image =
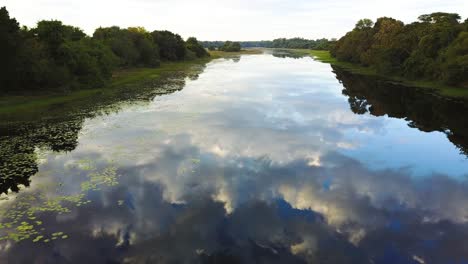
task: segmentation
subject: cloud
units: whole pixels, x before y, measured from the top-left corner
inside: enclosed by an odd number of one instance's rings
[[[279,37],[294,37],[299,36],[308,38],[339,37],[352,28],[358,19],[367,17],[373,19],[383,16],[391,16],[406,22],[412,22],[421,14],[438,11],[455,12],[461,12],[462,16],[467,17],[468,4],[462,0],[446,1],[436,0],[424,1],[420,0],[406,1],[401,0],[393,1],[373,1],[369,0],[347,1],[343,0],[323,1],[310,1],[300,0],[292,1],[262,0],[248,1],[244,0],[236,1],[216,1],[212,0],[194,1],[183,0],[169,1],[160,1],[144,0],[132,1],[124,0],[112,1],[108,0],[100,1],[83,0],[79,2],[73,1],[41,0],[34,1],[16,0],[5,0],[5,4],[19,21],[29,26],[33,26],[38,20],[54,18],[84,28],[90,35],[96,27],[116,25],[123,26],[143,26],[149,29],[167,29],[178,33],[185,37],[194,36],[206,40],[222,40],[226,39],[247,40],[271,39]]]

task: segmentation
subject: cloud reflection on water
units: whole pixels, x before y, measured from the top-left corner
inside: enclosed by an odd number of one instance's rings
[[[97,168],[105,168],[110,161],[118,165],[119,186],[89,192],[90,205],[75,208],[67,215],[43,214],[44,224],[50,232],[66,230],[70,237],[58,243],[37,244],[27,241],[11,245],[0,258],[8,263],[64,263],[118,262],[141,263],[149,262],[170,263],[176,262],[225,263],[412,263],[423,260],[429,263],[459,262],[468,260],[468,249],[465,242],[468,235],[468,184],[466,176],[443,174],[446,164],[434,164],[423,177],[414,177],[414,171],[404,163],[387,163],[381,168],[369,168],[363,156],[352,156],[344,150],[359,149],[366,145],[366,140],[349,138],[350,132],[375,138],[375,142],[394,141],[414,129],[398,125],[399,131],[394,131],[388,123],[407,121],[352,114],[346,100],[341,95],[341,89],[326,65],[313,62],[309,59],[296,60],[278,59],[266,56],[245,57],[238,64],[224,60],[210,64],[198,80],[189,82],[183,91],[156,99],[152,105],[133,107],[119,113],[87,120],[77,148],[69,154],[52,155],[40,166],[41,178],[34,178],[32,186],[25,193],[40,192],[38,185],[45,182],[61,182],[61,193],[74,194],[88,173],[81,168],[69,166],[84,158],[91,159]],[[466,169],[466,162],[453,161],[457,168]],[[438,153],[424,152],[421,157],[434,157]],[[383,151],[377,147],[373,155],[379,157]],[[230,80],[222,78],[228,71]],[[415,147],[409,143],[402,149]]]

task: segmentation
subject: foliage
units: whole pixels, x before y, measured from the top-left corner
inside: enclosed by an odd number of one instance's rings
[[[277,48],[300,49],[328,50],[336,43],[334,39],[329,40],[327,39],[323,39],[311,40],[300,38],[294,38],[288,39],[284,38],[280,38],[272,41],[245,41],[239,42],[241,47],[244,48],[262,47],[267,48]],[[225,45],[226,41],[203,41],[202,43],[204,47],[210,48],[211,47],[216,47],[221,48]]]
[[[455,84],[467,81],[468,71],[468,30],[460,33],[456,39],[448,46],[446,50],[442,55],[442,73],[441,77],[446,83],[451,84]]]
[[[232,52],[239,52],[241,49],[241,44],[239,42],[235,42],[227,41],[222,45],[224,46],[219,47],[220,52],[221,51]]]
[[[340,61],[355,63],[365,66],[371,66],[380,74],[392,74],[416,80],[441,81],[447,84],[467,86],[468,78],[468,31],[467,22],[459,23],[460,16],[456,14],[439,12],[420,16],[419,21],[406,25],[402,22],[392,18],[384,17],[378,19],[374,25],[370,19],[360,20],[352,30],[339,40],[331,51],[332,55]]]
[[[187,39],[186,44],[186,48],[190,51],[196,54],[196,57],[200,58],[209,56],[209,54],[204,47],[200,44],[196,38],[192,37],[191,37]]]
[[[273,40],[271,48],[279,48],[300,49],[308,49],[325,50],[329,49],[329,47],[332,41],[330,41],[326,39],[310,40],[302,38],[293,38],[289,39],[282,38]]]
[[[20,32],[19,23],[14,19],[10,18],[9,14],[5,7],[0,9],[0,74],[0,87],[5,87],[10,85],[15,82],[15,68],[17,67],[17,63],[16,59],[18,55],[21,42],[21,36]]]
[[[169,61],[178,61],[186,59],[193,59],[209,56],[207,52],[198,42],[195,38],[189,38],[186,42],[178,35],[168,31],[155,31],[151,33],[141,27],[134,27],[123,29],[116,26],[96,29],[92,37],[87,36],[82,30],[76,27],[65,25],[60,21],[54,20],[47,20],[39,21],[36,27],[29,29],[25,27],[21,28],[16,20],[10,17],[7,10],[4,6],[0,11],[0,86],[0,92],[14,94],[24,93],[26,91],[40,94],[46,91],[68,91],[78,89],[89,89],[102,87],[109,83],[116,68],[141,67],[159,67],[160,60]]]
[[[185,42],[180,36],[169,31],[155,31],[151,33],[154,42],[158,45],[161,59],[163,60],[172,61],[182,60],[185,58],[186,54]]]
[[[143,28],[134,28],[122,29],[116,26],[106,28],[99,28],[94,32],[93,39],[101,41],[111,48],[114,54],[118,56],[120,60],[119,65],[128,67],[137,66],[155,66],[159,65],[159,47],[154,43],[152,35]]]

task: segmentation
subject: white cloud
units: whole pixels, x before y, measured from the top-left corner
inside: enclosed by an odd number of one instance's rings
[[[96,27],[118,25],[123,27],[140,25],[150,29],[167,29],[180,34],[184,37],[194,36],[204,40],[230,39],[241,40],[249,40],[272,39],[278,37],[290,37],[299,36],[308,38],[339,37],[349,30],[358,19],[366,17],[374,19],[383,16],[390,16],[408,22],[414,21],[421,14],[439,11],[460,13],[464,18],[468,15],[468,2],[463,0],[451,0],[447,1],[439,0],[398,0],[392,1],[358,0],[354,1],[338,0],[314,0],[310,1],[302,0],[290,1],[268,0],[250,0],[226,1],[204,0],[197,1],[181,0],[138,0],[134,1],[124,0],[107,0],[97,1],[85,0],[79,1],[39,0],[34,1],[20,0],[4,0],[1,5],[6,5],[12,16],[16,17],[21,23],[33,27],[37,21],[43,19],[57,19],[81,27],[88,33],[92,33]]]

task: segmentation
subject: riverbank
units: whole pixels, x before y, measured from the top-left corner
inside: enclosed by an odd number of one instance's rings
[[[398,76],[391,76],[378,74],[376,70],[370,67],[365,67],[351,63],[339,61],[332,57],[329,51],[317,50],[293,50],[294,53],[312,56],[315,59],[322,62],[331,64],[356,74],[375,76],[381,77],[387,79],[392,82],[396,82],[406,86],[429,89],[433,89],[443,96],[447,96],[451,97],[458,98],[468,99],[468,89],[461,87],[455,87],[435,82],[429,81],[418,81],[408,80]]]
[[[260,49],[243,49],[243,50],[236,52],[229,52],[216,50],[214,51],[209,51],[210,54],[213,59],[225,57],[237,56],[244,55],[252,55],[261,54],[264,52]]]
[[[80,101],[90,98],[109,96],[111,97],[121,92],[123,87],[128,88],[129,85],[136,85],[149,80],[157,80],[164,76],[174,72],[187,71],[193,66],[206,64],[211,59],[198,59],[193,61],[171,62],[162,63],[160,67],[156,68],[138,68],[119,70],[114,73],[110,84],[103,88],[78,90],[63,94],[58,93],[54,94],[40,95],[20,95],[0,97],[0,115],[24,113],[42,111],[55,105],[64,105],[70,103],[76,104]]]
[[[0,115],[5,115],[23,113],[34,113],[43,111],[55,106],[70,104],[71,103],[76,104],[87,99],[98,96],[102,98],[107,96],[112,97],[121,92],[123,88],[129,88],[129,86],[135,86],[147,81],[157,81],[163,77],[172,75],[170,73],[185,72],[188,74],[191,68],[203,65],[214,59],[226,57],[254,54],[261,54],[263,50],[255,49],[249,49],[236,52],[210,51],[211,57],[189,61],[171,62],[163,62],[159,68],[135,68],[119,70],[114,73],[110,84],[103,88],[78,90],[69,92],[65,94],[61,93],[53,93],[45,95],[17,95],[0,97]]]

